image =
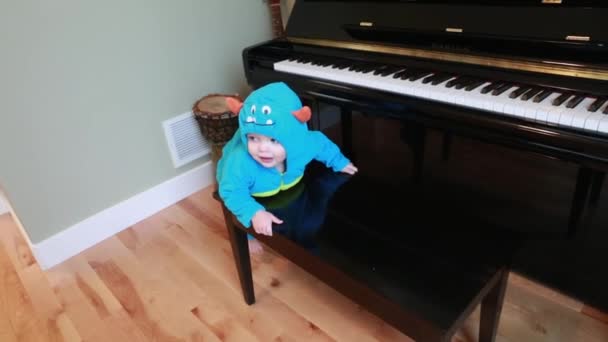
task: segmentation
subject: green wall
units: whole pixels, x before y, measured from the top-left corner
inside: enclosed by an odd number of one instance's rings
[[[74,0],[11,0],[3,2],[0,14],[0,155],[0,182],[33,243],[39,242],[115,204],[201,164],[202,159],[177,169],[173,168],[162,128],[163,120],[188,111],[197,99],[208,93],[246,93],[241,54],[243,47],[271,38],[269,13],[265,2],[236,0],[121,0],[92,1]]]

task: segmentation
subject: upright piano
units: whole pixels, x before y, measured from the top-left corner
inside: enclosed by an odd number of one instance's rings
[[[608,310],[608,276],[605,265],[605,247],[608,243],[608,215],[601,194],[605,173],[608,168],[608,31],[605,21],[608,15],[608,2],[599,0],[297,0],[287,23],[286,36],[248,47],[243,52],[244,71],[249,84],[255,88],[270,82],[285,81],[308,103],[334,105],[341,109],[342,146],[357,163],[357,139],[372,145],[371,139],[383,140],[381,144],[402,144],[411,147],[411,174],[417,182],[433,180],[436,196],[445,196],[440,188],[459,173],[460,190],[450,192],[452,203],[470,201],[470,207],[457,203],[461,208],[498,221],[528,238],[528,242],[514,261],[513,269],[600,309]],[[383,120],[384,126],[371,132],[357,133],[352,113],[359,113],[370,120]],[[430,132],[440,138],[444,158],[437,162],[424,156],[432,150]],[[375,153],[376,163],[392,169],[399,157],[393,153],[384,164]],[[397,127],[402,138],[398,141],[387,141],[391,127]],[[323,114],[316,113],[313,128],[322,129]],[[478,172],[467,179],[466,170]]]

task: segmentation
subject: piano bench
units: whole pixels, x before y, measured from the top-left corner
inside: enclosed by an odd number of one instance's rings
[[[368,230],[349,216],[340,213],[340,206],[330,197],[339,187],[348,188],[352,182],[345,181],[348,177],[333,173],[333,176],[310,179],[306,177],[296,187],[259,201],[285,223],[275,226],[271,237],[258,234],[252,229],[245,228],[226,207],[216,191],[214,196],[222,205],[228,233],[245,302],[251,306],[255,301],[247,235],[250,234],[267,246],[416,341],[449,341],[477,306],[481,305],[479,342],[495,341],[509,270],[505,265],[489,266],[483,257],[479,258],[479,264],[471,263],[470,253],[465,263],[444,258],[441,253],[429,254],[425,243],[418,244],[412,249],[400,243],[393,244],[399,239]],[[468,254],[460,250],[459,254]]]

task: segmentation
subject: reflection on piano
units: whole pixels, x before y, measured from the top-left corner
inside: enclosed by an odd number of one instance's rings
[[[302,0],[296,2],[287,25],[286,36],[246,48],[242,54],[248,83],[254,87],[280,80],[285,81],[306,100],[337,105],[347,114],[353,111],[397,120],[399,124],[410,123],[412,127],[441,131],[449,142],[451,136],[461,136],[561,160],[579,168],[564,240],[572,239],[581,225],[581,219],[590,205],[597,205],[608,162],[608,32],[604,23],[608,10],[608,3],[600,0],[403,0],[351,1]],[[564,290],[576,296],[596,300],[595,305],[608,309],[608,298],[602,294],[583,293],[574,286]],[[343,129],[349,130],[350,116],[343,114]],[[548,284],[559,288],[561,284]]]

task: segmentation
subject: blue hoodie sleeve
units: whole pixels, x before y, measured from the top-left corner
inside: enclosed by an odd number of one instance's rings
[[[257,211],[264,210],[264,207],[256,201],[250,194],[250,190],[253,180],[250,174],[246,168],[245,162],[236,158],[227,158],[224,166],[221,171],[222,175],[218,175],[219,183],[219,194],[227,208],[233,213],[241,224],[246,227],[250,227],[252,218]]]
[[[310,146],[317,152],[313,158],[323,163],[328,167],[337,172],[341,171],[344,167],[350,163],[350,160],[344,156],[337,145],[326,136],[326,135],[319,131],[310,131]]]

